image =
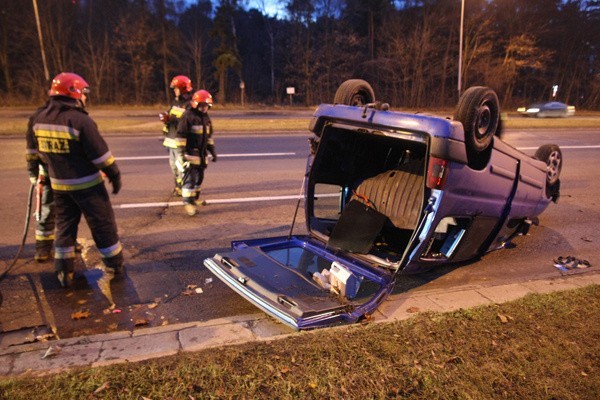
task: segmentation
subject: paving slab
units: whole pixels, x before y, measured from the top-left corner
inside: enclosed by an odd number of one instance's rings
[[[428,296],[431,300],[441,307],[443,311],[452,311],[460,309],[464,309],[482,305],[489,304],[490,300],[481,295],[475,290],[467,290],[463,291],[440,293]]]
[[[100,356],[94,365],[105,365],[113,363],[117,360],[133,362],[176,354],[180,350],[180,345],[177,337],[178,331],[167,332],[140,336],[104,341],[101,350]]]
[[[183,329],[179,333],[179,339],[182,351],[197,351],[211,347],[234,344],[250,341],[256,338],[250,329],[239,323],[229,324],[206,326],[201,326]]]
[[[397,297],[386,301],[378,308],[378,312],[383,316],[381,319],[401,320],[409,318],[419,312],[434,311],[443,311],[443,308],[427,296],[419,296],[415,297]],[[375,320],[379,320],[377,314],[374,314]]]
[[[509,284],[505,285],[495,286],[483,288],[477,290],[478,293],[496,303],[501,303],[515,300],[533,292],[532,289],[527,287],[520,284]]]

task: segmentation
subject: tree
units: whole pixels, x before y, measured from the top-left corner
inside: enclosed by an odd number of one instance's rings
[[[226,104],[226,95],[228,82],[227,75],[230,70],[234,70],[240,81],[243,80],[241,76],[241,69],[242,65],[237,47],[237,40],[234,21],[237,7],[237,0],[222,0],[216,12],[212,34],[218,40],[219,44],[216,50],[216,57],[214,63],[217,73],[219,84],[219,90],[217,96],[219,104]]]

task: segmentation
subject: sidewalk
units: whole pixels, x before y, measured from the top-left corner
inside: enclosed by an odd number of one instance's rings
[[[0,349],[0,377],[39,375],[55,373],[76,367],[95,367],[127,362],[133,362],[204,349],[253,341],[273,340],[299,334],[259,312],[255,314],[213,320],[206,322],[169,325],[145,329],[42,342],[37,342]],[[516,300],[530,293],[544,293],[579,288],[594,284],[600,285],[600,273],[592,270],[582,273],[555,278],[496,286],[456,288],[450,291],[446,290],[421,291],[416,294],[410,292],[392,296],[380,306],[371,321],[376,322],[387,322],[409,318],[416,313],[429,311],[442,312]],[[44,357],[50,347],[56,354]]]

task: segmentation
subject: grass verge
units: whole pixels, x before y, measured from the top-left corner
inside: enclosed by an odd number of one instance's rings
[[[212,111],[211,116],[214,122],[216,133],[237,132],[248,132],[256,133],[278,131],[308,131],[310,117],[297,117],[295,110],[287,111],[279,109],[271,109],[262,113],[262,117],[256,118],[256,110],[240,110],[236,117],[219,115],[219,110]],[[161,108],[135,107],[118,108],[106,106],[91,108],[89,113],[98,125],[100,132],[106,134],[118,134],[155,133],[161,136],[162,125],[157,116]],[[533,118],[523,117],[517,114],[505,114],[504,119],[504,127],[508,129],[527,129],[531,128],[548,129],[587,128],[600,128],[600,112],[585,112],[580,115],[568,118]],[[34,109],[21,108],[0,108],[0,135],[24,135],[26,130],[28,118]],[[447,117],[452,114],[450,110],[442,111],[432,111],[432,114]],[[286,119],[280,116],[287,115]]]
[[[596,399],[600,390],[600,286],[594,285],[582,289],[541,295],[529,295],[517,301],[448,313],[425,313],[397,323],[365,324],[303,333],[279,340],[241,345],[178,355],[149,361],[98,368],[86,368],[47,377],[10,379],[0,382],[0,399],[55,399],[59,398],[116,399],[134,399],[273,398],[281,399],[312,398],[377,399],[406,397],[428,399]]]

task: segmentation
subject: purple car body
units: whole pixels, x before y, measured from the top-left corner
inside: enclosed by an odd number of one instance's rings
[[[540,161],[521,152],[494,136],[487,147],[474,153],[467,144],[465,122],[425,115],[389,111],[374,104],[355,106],[325,103],[316,110],[309,127],[314,134],[305,184],[305,210],[308,235],[237,241],[232,243],[232,250],[204,260],[204,265],[231,288],[269,314],[295,329],[306,329],[358,321],[373,312],[393,289],[397,274],[419,273],[443,264],[463,262],[475,259],[489,251],[504,247],[514,236],[524,233],[551,201],[558,198],[559,183],[558,176],[562,162],[560,151],[556,145],[543,145],[536,154]],[[483,135],[476,127],[475,135]]]

